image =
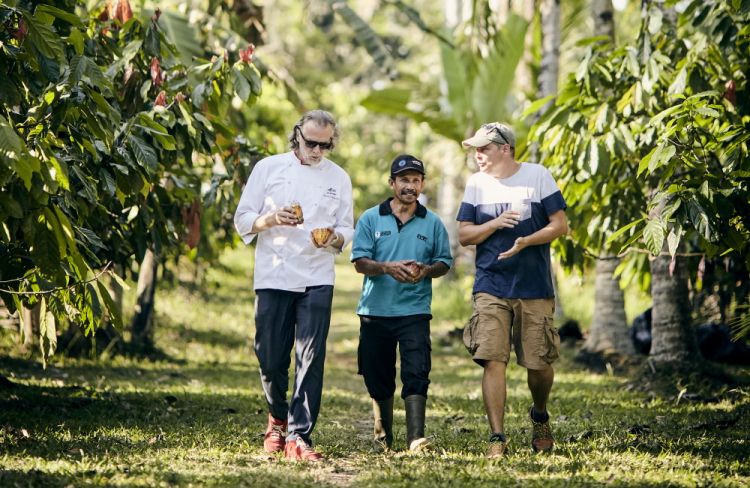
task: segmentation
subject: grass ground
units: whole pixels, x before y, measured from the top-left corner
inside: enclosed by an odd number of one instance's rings
[[[361,280],[341,257],[328,350],[323,406],[313,440],[329,461],[318,466],[292,464],[264,455],[261,445],[266,411],[250,341],[252,334],[251,250],[245,249],[224,255],[221,266],[211,269],[201,287],[189,285],[158,291],[157,344],[170,359],[157,361],[120,357],[97,361],[56,358],[45,371],[39,363],[18,357],[6,331],[0,339],[0,372],[18,385],[13,389],[0,388],[0,486],[432,486],[749,486],[750,475],[750,388],[721,389],[710,394],[684,391],[678,382],[660,396],[643,393],[626,376],[590,374],[571,361],[575,349],[566,349],[559,364],[550,407],[557,444],[553,455],[533,455],[529,447],[530,425],[526,415],[530,400],[523,371],[514,364],[509,369],[507,432],[510,438],[509,456],[490,462],[483,457],[488,431],[481,401],[480,370],[469,360],[460,344],[447,338],[447,332],[463,324],[437,316],[433,322],[433,368],[426,432],[434,438],[434,449],[426,455],[406,454],[403,404],[397,401],[395,454],[376,453],[371,443],[370,403],[361,378],[356,374],[357,320],[353,312]],[[444,310],[450,293],[436,292],[437,310]],[[733,371],[746,379],[748,370]]]

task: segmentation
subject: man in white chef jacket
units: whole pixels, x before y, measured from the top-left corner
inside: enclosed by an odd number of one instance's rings
[[[342,168],[324,156],[335,147],[338,137],[338,127],[332,115],[324,110],[313,110],[303,115],[289,134],[290,152],[265,158],[256,164],[243,191],[234,219],[236,228],[245,243],[249,245],[257,235],[254,276],[255,303],[255,351],[260,364],[261,380],[269,408],[268,422],[263,447],[269,453],[283,452],[286,459],[298,461],[320,461],[323,457],[313,449],[311,437],[320,408],[327,337],[330,323],[334,278],[334,257],[351,241],[353,233],[352,181]],[[295,375],[291,398],[288,403],[290,352],[295,345]],[[311,237],[311,230],[327,227],[331,232],[326,242],[318,243]],[[301,210],[301,219],[294,207],[298,203]]]

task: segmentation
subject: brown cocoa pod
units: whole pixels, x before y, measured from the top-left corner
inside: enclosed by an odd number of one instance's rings
[[[298,223],[303,223],[304,221],[302,209],[300,203],[295,201],[291,203],[292,212],[294,213],[298,221]]]
[[[327,241],[332,233],[331,229],[327,228],[318,228],[314,229],[311,232],[314,242],[320,246],[323,246]]]

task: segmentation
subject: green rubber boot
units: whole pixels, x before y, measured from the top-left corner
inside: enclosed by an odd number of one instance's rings
[[[420,395],[411,395],[404,398],[406,414],[407,434],[407,443],[409,451],[419,451],[429,446],[429,440],[424,436],[426,403],[427,397]]]
[[[374,438],[377,443],[383,446],[385,450],[391,449],[393,441],[393,397],[386,400],[379,401],[373,400],[374,430]]]

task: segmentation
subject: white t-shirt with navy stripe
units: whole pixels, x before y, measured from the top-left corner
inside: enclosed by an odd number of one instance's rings
[[[509,258],[498,260],[498,254],[511,248],[518,237],[531,235],[549,224],[549,216],[567,207],[561,192],[549,171],[542,165],[523,162],[516,174],[504,179],[499,179],[482,172],[475,173],[468,179],[463,199],[456,220],[480,225],[497,217],[510,208],[521,212],[521,220],[515,227],[498,229],[484,241],[476,246],[476,275],[473,293],[484,292],[500,298],[523,298],[527,299],[550,298],[554,296],[550,265],[550,245],[546,244],[527,247],[517,254]]]

